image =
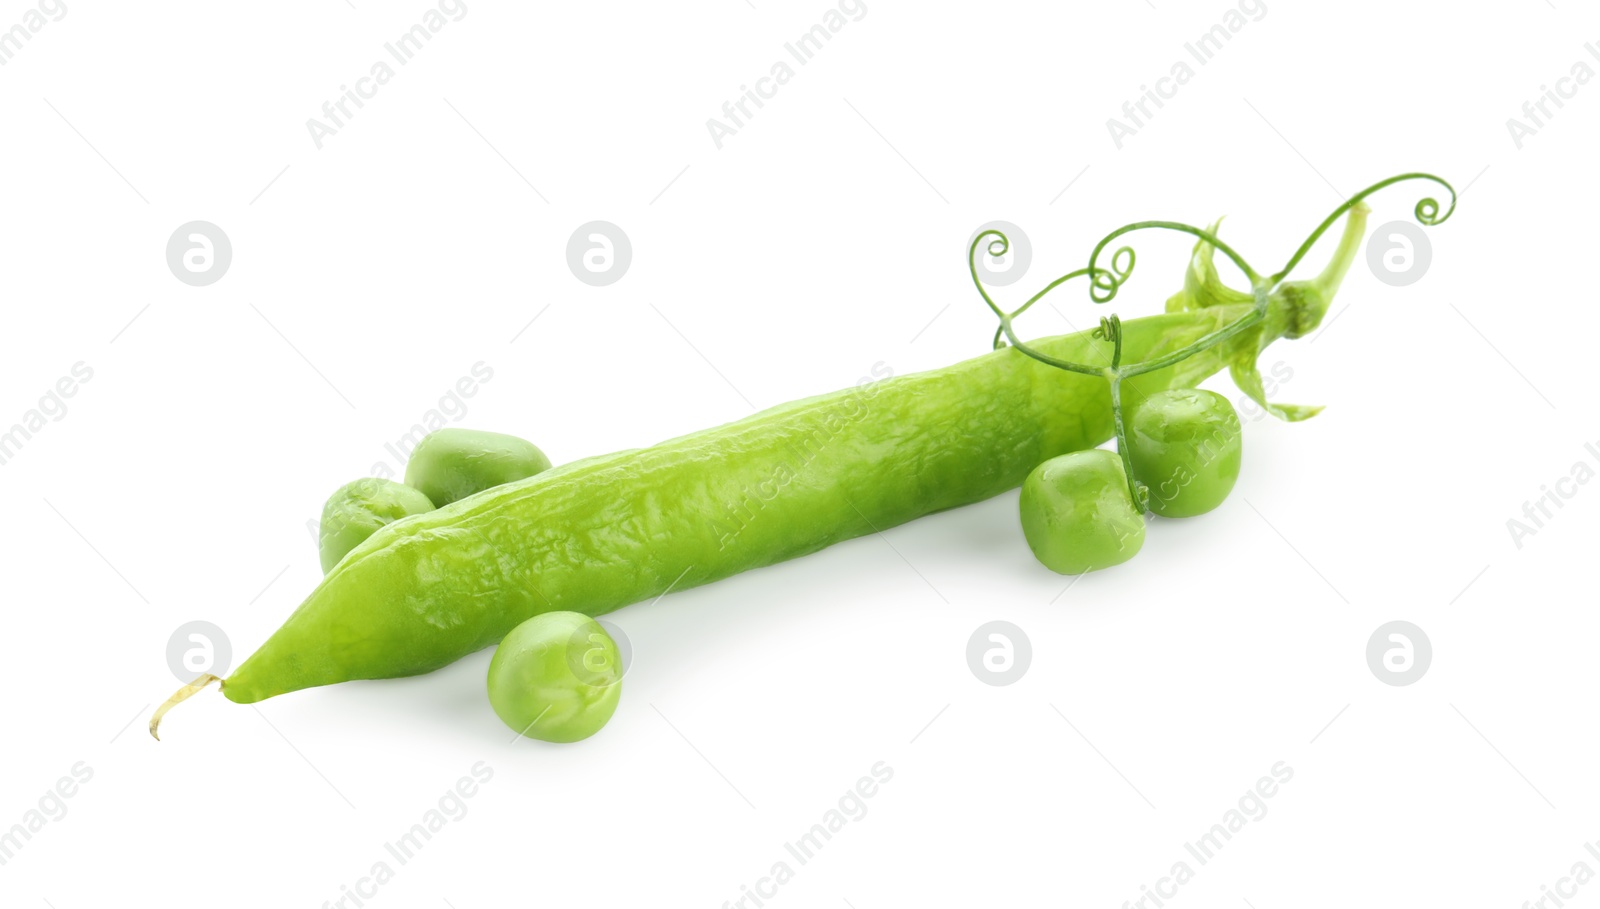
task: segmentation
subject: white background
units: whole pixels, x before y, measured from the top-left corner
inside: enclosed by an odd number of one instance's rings
[[[1116,907],[1141,895],[1277,761],[1295,777],[1175,898],[1181,906],[1523,905],[1589,855],[1600,791],[1594,768],[1594,553],[1600,485],[1587,485],[1519,549],[1506,525],[1600,440],[1593,400],[1597,85],[1587,85],[1518,150],[1505,123],[1600,40],[1600,17],[1571,0],[1477,4],[1273,1],[1118,151],[1104,124],[1230,7],[1170,2],[919,4],[873,1],[719,150],[704,125],[829,9],[822,3],[468,4],[319,151],[304,125],[427,10],[424,4],[69,3],[1,69],[4,293],[0,423],[9,427],[80,360],[94,376],[0,471],[5,598],[0,668],[6,694],[0,827],[16,824],[77,761],[94,775],[0,871],[5,906],[209,905],[317,907],[336,900],[477,761],[494,777],[367,905],[483,909],[511,904],[717,907],[740,896],[877,761],[895,776],[768,905],[875,908],[1004,902]],[[1433,266],[1419,284],[1390,288],[1358,261],[1316,341],[1280,342],[1262,360],[1294,370],[1279,398],[1328,408],[1307,424],[1249,423],[1243,478],[1221,510],[1187,522],[1155,520],[1137,560],[1067,585],[1031,559],[1017,524],[1015,493],[613,615],[636,654],[615,719],[594,739],[565,747],[512,739],[483,696],[488,651],[423,678],[315,689],[243,708],[209,691],[170,715],[159,745],[143,732],[148,713],[177,686],[164,654],[174,628],[200,618],[226,629],[238,663],[284,619],[321,576],[307,525],[332,489],[393,459],[384,451],[480,360],[493,370],[459,425],[521,434],[561,461],[652,442],[856,381],[881,360],[902,375],[983,353],[994,323],[965,278],[964,244],[979,223],[1005,218],[1032,237],[1033,272],[1001,295],[1011,303],[1084,260],[1095,238],[1132,219],[1228,220],[1223,234],[1267,272],[1345,195],[1390,174],[1417,168],[1467,186],[1455,218],[1431,231]],[[631,270],[609,288],[580,284],[563,258],[573,228],[596,218],[621,224],[634,244]],[[1409,688],[1380,684],[1364,661],[1368,636],[1394,618],[1417,622],[1433,640],[1433,668]],[[163,258],[174,228],[196,218],[221,225],[233,242],[232,268],[209,288],[180,284]],[[965,662],[968,635],[994,618],[1017,623],[1032,640],[1032,668],[1009,688],[980,684]],[[1118,312],[1150,313],[1178,286],[1188,243],[1148,234]],[[1021,323],[1035,337],[1090,325],[1100,314],[1076,291]],[[1413,183],[1374,197],[1373,226],[1406,217],[1429,186]],[[0,29],[34,7],[6,0]]]

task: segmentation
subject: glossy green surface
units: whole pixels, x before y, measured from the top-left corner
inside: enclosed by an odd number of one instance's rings
[[[1122,564],[1138,553],[1145,539],[1145,521],[1130,500],[1123,464],[1118,454],[1100,448],[1061,455],[1039,465],[1024,481],[1019,500],[1020,517],[1025,537],[1037,559],[1048,568],[1062,574],[1078,574]]]
[[[1018,486],[1033,468],[1053,456],[1102,444],[1114,434],[1109,387],[1104,378],[1063,372],[1008,348],[935,370],[896,377],[775,407],[739,421],[640,449],[585,459],[501,486],[378,531],[337,566],[270,638],[223,683],[231,700],[248,703],[309,686],[425,673],[497,642],[513,627],[539,613],[566,609],[593,615],[801,555],[933,512],[978,501]],[[1124,348],[1128,358],[1144,358],[1175,350],[1241,316],[1240,308],[1222,305],[1123,322]],[[1124,383],[1133,398],[1171,387],[1192,386],[1228,363],[1238,350],[1221,346]],[[1110,345],[1086,332],[1034,341],[1041,351],[1085,361],[1107,358]],[[1282,333],[1292,315],[1276,306],[1249,345],[1255,350]]]
[[[1202,514],[1219,506],[1233,489],[1241,468],[1242,428],[1234,407],[1224,396],[1208,390],[1178,389],[1154,394],[1137,404],[1128,422],[1128,436],[1135,477],[1149,488],[1148,508],[1154,513],[1166,517],[1187,517]]]
[[[446,428],[434,432],[425,437],[410,454],[405,473],[405,484],[422,492],[440,508],[484,490],[536,475],[550,468],[551,463],[541,450],[528,441],[509,435],[468,429]]]
[[[364,478],[349,483],[335,491],[324,504],[319,527],[319,550],[322,569],[327,573],[349,552],[383,526],[401,518],[434,510],[434,505],[426,495],[406,485],[378,478]]]
[[[610,720],[620,697],[623,668],[617,645],[597,621],[581,613],[563,611],[543,613],[520,624],[503,639],[490,662],[487,681],[489,700],[497,715],[513,730],[526,737],[552,742],[573,742],[592,736]]]

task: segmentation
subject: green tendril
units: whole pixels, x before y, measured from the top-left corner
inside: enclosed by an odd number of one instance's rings
[[[1013,320],[1021,315],[1049,293],[1072,279],[1091,274],[1091,269],[1078,269],[1056,278],[1032,296],[1013,312],[1007,313],[996,304],[990,296],[977,272],[978,249],[984,238],[991,235],[995,237],[986,248],[990,256],[997,257],[1004,255],[1009,250],[1009,242],[1002,231],[988,229],[975,237],[969,249],[969,273],[981,297],[1001,321],[993,339],[993,349],[1000,349],[1008,343],[1030,357],[1055,367],[1088,375],[1103,375],[1102,369],[1055,358],[1034,349],[1018,338],[1012,328]],[[1113,272],[1101,272],[1117,283],[1126,280],[1134,265],[1135,255],[1131,248],[1123,247],[1113,257]],[[1118,263],[1126,252],[1126,264],[1119,268]]]
[[[1235,250],[1210,231],[1179,222],[1163,221],[1146,221],[1125,225],[1105,236],[1095,247],[1090,257],[1088,272],[1099,273],[1096,263],[1103,249],[1117,238],[1134,231],[1146,229],[1165,229],[1191,234],[1211,245],[1220,251],[1237,265],[1254,286],[1261,278]],[[1096,280],[1091,282],[1090,294],[1092,302],[1102,305],[1114,298],[1124,280],[1107,284]],[[1112,257],[1113,270],[1116,269],[1117,259],[1125,252],[1129,254],[1131,264],[1133,253],[1131,247],[1123,246]]]
[[[1449,203],[1441,215],[1438,199],[1428,195],[1417,202],[1412,212],[1420,224],[1433,227],[1449,219],[1456,207],[1458,195],[1450,183],[1432,174],[1418,172],[1398,175],[1368,186],[1341,204],[1304,240],[1285,266],[1273,275],[1263,278],[1243,257],[1211,231],[1176,221],[1141,221],[1122,226],[1103,237],[1093,249],[1087,266],[1056,278],[1012,312],[1006,312],[992,299],[977,272],[978,248],[988,237],[987,254],[997,258],[1009,252],[1010,242],[1003,232],[991,228],[974,237],[969,250],[969,273],[981,297],[1001,322],[992,340],[995,350],[1009,345],[1041,363],[1080,374],[1103,377],[1109,380],[1116,439],[1127,477],[1130,498],[1141,510],[1147,506],[1147,489],[1135,480],[1123,417],[1122,384],[1126,379],[1163,369],[1231,339],[1265,321],[1271,295],[1334,223],[1379,190],[1404,181],[1422,178],[1441,185],[1449,194]],[[1253,305],[1247,314],[1176,351],[1154,359],[1123,365],[1123,326],[1116,313],[1103,318],[1091,337],[1112,343],[1111,365],[1097,367],[1054,358],[1027,345],[1014,333],[1013,322],[1047,294],[1073,278],[1088,277],[1091,303],[1109,303],[1131,276],[1137,258],[1132,246],[1120,246],[1111,256],[1109,269],[1098,264],[1105,248],[1122,235],[1151,228],[1190,234],[1225,255],[1246,276],[1253,292]]]
[[[1118,374],[1110,377],[1110,385],[1115,435],[1118,441],[1118,453],[1122,463],[1131,501],[1140,512],[1147,510],[1148,504],[1147,488],[1135,479],[1130,447],[1127,443],[1121,395],[1121,388],[1124,377]]]
[[[975,286],[985,302],[994,313],[1003,320],[1007,318],[1007,314],[997,305],[989,295],[977,273],[977,250],[984,237],[992,235],[998,239],[992,243],[989,250],[991,256],[1004,255],[1009,248],[1009,242],[1003,232],[991,229],[982,232],[973,239],[969,251],[969,271]]]
[[[1093,331],[1093,337],[1112,342],[1114,346],[1112,362],[1112,368],[1117,369],[1121,366],[1122,340],[1121,322],[1119,316],[1113,314],[1101,319],[1099,327]]]
[[[1304,257],[1329,228],[1343,215],[1362,202],[1369,196],[1393,184],[1414,179],[1429,180],[1442,186],[1450,195],[1449,205],[1443,214],[1439,215],[1439,202],[1433,197],[1424,197],[1416,203],[1413,212],[1418,222],[1425,226],[1435,226],[1444,222],[1454,213],[1457,201],[1457,193],[1449,182],[1433,174],[1415,172],[1395,176],[1378,182],[1358,192],[1328,215],[1300,246],[1284,267],[1269,279],[1275,287]]]
[[[1130,447],[1125,442],[1126,435],[1121,392],[1125,375],[1121,370],[1123,347],[1122,323],[1118,315],[1112,314],[1101,319],[1099,327],[1093,331],[1093,337],[1108,341],[1113,345],[1112,363],[1108,373],[1113,409],[1115,435],[1119,441],[1118,452],[1122,461],[1130,499],[1141,512],[1146,508],[1148,497],[1142,485],[1135,479]]]

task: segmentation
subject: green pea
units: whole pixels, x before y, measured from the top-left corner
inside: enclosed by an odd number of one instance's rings
[[[616,643],[599,623],[584,613],[559,611],[540,614],[518,625],[501,642],[490,663],[487,682],[490,704],[506,725],[523,736],[550,742],[574,742],[588,737],[601,729],[613,715],[621,694],[622,660]]]
[[[1135,478],[1149,488],[1148,508],[1155,513],[1166,517],[1186,517],[1202,514],[1219,506],[1232,490],[1240,472],[1242,436],[1240,421],[1231,403],[1224,396],[1207,390],[1183,389],[1157,392],[1135,406],[1126,431]]]
[[[1121,564],[1137,554],[1145,540],[1144,518],[1130,501],[1126,474],[1119,456],[1108,450],[1093,449],[1061,455],[1043,462],[1030,473],[1023,484],[1020,499],[1021,523],[1029,546],[1042,564],[1060,574],[1077,574]]]
[[[324,504],[319,529],[319,550],[323,572],[328,572],[349,552],[383,526],[401,518],[434,510],[434,504],[423,492],[397,482],[375,478],[364,478],[349,483],[335,491]]]
[[[535,475],[551,467],[551,462],[542,451],[531,443],[513,436],[483,431],[448,428],[431,433],[420,442],[410,455],[405,474],[405,483],[423,492],[439,507],[496,486]]]

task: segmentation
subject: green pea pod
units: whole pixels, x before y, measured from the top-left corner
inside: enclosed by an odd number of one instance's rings
[[[976,502],[1018,486],[1034,467],[1054,456],[1095,447],[1123,432],[1120,396],[1191,387],[1231,364],[1255,359],[1272,340],[1313,329],[1323,312],[1307,309],[1308,295],[1278,293],[1280,281],[1331,224],[1366,194],[1412,174],[1375,185],[1328,217],[1279,275],[1264,278],[1244,266],[1255,290],[1250,304],[1216,303],[1124,322],[1111,317],[1095,330],[1019,344],[1011,322],[1022,310],[1005,314],[983,293],[1012,346],[937,370],[896,377],[880,365],[862,386],[775,407],[742,420],[642,449],[586,459],[481,492],[435,511],[386,525],[349,553],[268,640],[221,683],[225,697],[243,704],[314,686],[425,673],[495,643],[531,616],[559,610],[592,615],[805,554],[936,511]],[[1131,250],[1120,250],[1109,270],[1094,264],[1105,243],[1132,229],[1174,226],[1172,222],[1141,222],[1107,235],[1086,268],[1058,279],[1046,291],[1074,276],[1088,276],[1093,300],[1108,301],[1133,266]],[[165,702],[150,722],[152,734],[165,711],[216,678],[203,676]],[[1424,224],[1445,220],[1431,198],[1416,207]],[[1176,226],[1207,239],[1240,264],[1238,254],[1197,228]],[[1351,258],[1358,243],[1346,242],[1337,255]],[[976,239],[968,263],[975,274]]]
[[[1017,486],[1033,467],[1052,456],[1097,446],[1113,435],[1111,403],[1104,380],[1056,371],[1013,350],[1000,350],[947,368],[894,378],[774,408],[737,422],[642,449],[560,467],[381,529],[347,556],[276,633],[224,682],[225,696],[244,704],[306,687],[428,672],[499,641],[513,626],[542,611],[569,610],[591,615],[815,551],[925,514],[981,500]],[[1241,315],[1231,307],[1125,322],[1123,343],[1135,356],[1175,349]],[[1145,392],[1192,385],[1226,365],[1220,349],[1137,379]],[[1036,342],[1042,350],[1085,359],[1105,352],[1107,343],[1081,332]]]

